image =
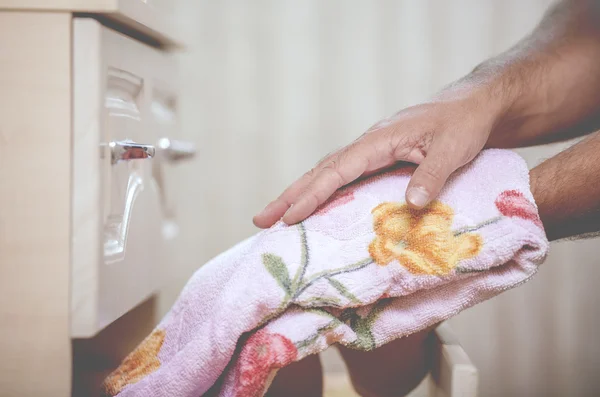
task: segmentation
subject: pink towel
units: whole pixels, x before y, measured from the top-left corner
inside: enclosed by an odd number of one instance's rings
[[[105,382],[106,394],[125,397],[262,396],[279,368],[338,343],[357,349],[369,350],[447,319],[465,309],[526,281],[533,276],[548,251],[548,243],[529,188],[528,170],[524,161],[511,151],[486,150],[451,178],[439,198],[422,211],[413,211],[406,206],[404,198],[412,167],[398,168],[347,186],[339,191],[313,215],[301,224],[288,226],[281,222],[226,251],[199,269],[186,286],[173,308],[157,327]]]

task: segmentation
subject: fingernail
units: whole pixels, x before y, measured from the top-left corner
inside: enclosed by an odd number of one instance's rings
[[[407,198],[410,203],[415,206],[420,208],[425,206],[429,200],[429,193],[424,188],[420,187],[411,187],[407,193]]]

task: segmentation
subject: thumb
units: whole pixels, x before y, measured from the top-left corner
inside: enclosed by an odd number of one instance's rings
[[[424,159],[417,168],[413,174],[406,190],[406,200],[410,207],[417,209],[421,209],[435,199],[450,175],[463,164],[457,161],[458,155],[458,151],[453,148],[454,145],[444,145],[438,144],[432,146]]]

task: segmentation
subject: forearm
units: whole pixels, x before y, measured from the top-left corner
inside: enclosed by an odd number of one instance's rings
[[[532,170],[530,174],[532,192],[538,206],[540,215],[549,239],[553,240],[591,233],[600,232],[600,132],[596,132],[570,148],[547,160]]]
[[[536,29],[527,37],[510,50],[481,64],[457,85],[475,86],[477,91],[484,90],[489,99],[481,99],[492,103],[491,109],[496,120],[488,141],[488,147],[516,147],[533,145],[566,139],[597,130],[600,126],[600,0],[565,0],[550,9]]]

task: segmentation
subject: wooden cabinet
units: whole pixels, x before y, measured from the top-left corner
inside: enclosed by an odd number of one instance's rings
[[[154,177],[167,160],[161,153],[160,141],[172,137],[175,122],[164,128],[164,118],[177,119],[172,104],[176,102],[176,67],[172,56],[105,27],[93,18],[74,18],[73,23],[73,152],[72,221],[72,337],[90,337],[154,293],[158,286],[159,247],[162,239],[162,224],[166,221],[160,199],[163,186],[156,184]]]
[[[180,43],[175,20],[176,0],[0,0],[0,9],[15,10],[44,11],[64,11],[81,14],[89,14],[115,21],[125,28],[140,32],[147,38],[168,46],[173,46]]]
[[[152,296],[160,285],[160,268],[164,263],[164,243],[173,231],[168,196],[168,164],[193,155],[193,148],[173,140],[177,129],[177,68],[174,55],[167,50],[166,32],[159,23],[161,7],[172,7],[165,1],[116,0],[112,1],[0,1],[0,194],[0,357],[0,395],[5,396],[69,396],[71,391],[72,357],[71,347],[73,338],[90,338]],[[136,30],[136,24],[145,24],[147,30]],[[107,19],[109,13],[122,17]],[[132,28],[137,34],[127,35]]]

